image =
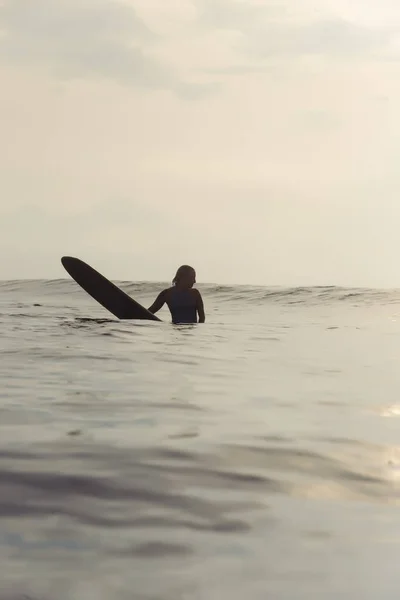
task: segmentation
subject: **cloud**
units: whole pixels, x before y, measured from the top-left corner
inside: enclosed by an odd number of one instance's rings
[[[308,10],[306,19],[283,0],[269,6],[234,0],[196,0],[199,28],[205,27],[239,33],[234,43],[234,49],[255,59],[290,58],[317,55],[336,58],[342,57],[347,60],[361,56],[377,56],[385,52],[397,32],[392,28],[383,25],[376,27],[362,25],[342,17],[339,12],[335,13],[322,8],[319,12]],[[231,71],[241,68],[250,72],[251,66],[230,65]]]
[[[361,56],[370,56],[382,50],[389,42],[386,32],[379,30],[372,30],[338,18],[336,19],[321,20],[307,25],[299,25],[275,27],[263,32],[259,30],[247,39],[244,45],[249,51],[264,58],[274,57],[313,56],[317,55],[337,58],[341,57],[347,60]]]
[[[215,77],[266,75],[275,77],[284,71],[282,62],[287,59],[287,65],[296,68],[295,61],[304,56],[327,56],[346,59],[377,54],[390,42],[390,36],[384,26],[375,29],[348,21],[321,9],[318,13],[309,11],[299,16],[294,5],[281,0],[269,4],[242,0],[193,0],[197,10],[192,23],[186,23],[182,36],[175,36],[172,41],[168,34],[155,34],[131,4],[117,0],[4,0],[0,5],[0,61],[9,66],[35,66],[45,70],[60,81],[86,80],[103,80],[150,90],[168,90],[185,99],[202,98],[218,89]]]
[[[36,65],[50,69],[53,75],[61,79],[106,78],[124,84],[154,89],[168,89],[187,97],[194,97],[204,91],[201,86],[182,81],[173,69],[144,50],[143,46],[154,42],[158,39],[138,16],[132,6],[109,0],[5,0],[0,7],[0,29],[3,33],[0,39],[0,58],[6,65]]]
[[[258,25],[262,21],[280,14],[281,10],[277,6],[269,7],[253,4],[250,2],[243,2],[235,0],[196,0],[195,4],[197,8],[199,25],[205,28],[214,28],[224,30],[228,30],[248,32]]]

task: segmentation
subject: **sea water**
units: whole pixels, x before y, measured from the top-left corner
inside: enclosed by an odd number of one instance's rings
[[[75,600],[223,600],[398,599],[400,586],[400,291],[329,288],[276,288],[200,286],[206,307],[206,324],[173,327],[167,309],[159,312],[163,322],[118,321],[70,280],[0,282],[0,599]],[[119,282],[122,288],[148,307],[164,284]]]

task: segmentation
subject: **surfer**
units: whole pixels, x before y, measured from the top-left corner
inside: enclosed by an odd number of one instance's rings
[[[197,315],[199,323],[205,323],[205,315],[202,297],[199,290],[192,288],[196,281],[196,273],[192,266],[186,265],[182,265],[178,269],[172,283],[172,287],[165,289],[159,294],[154,302],[148,310],[154,314],[166,303],[171,313],[173,324],[192,323],[197,323]]]

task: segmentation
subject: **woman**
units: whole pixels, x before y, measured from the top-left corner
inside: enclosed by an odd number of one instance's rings
[[[172,287],[166,289],[161,292],[148,310],[154,314],[166,303],[171,313],[173,324],[205,322],[205,317],[203,301],[200,293],[197,289],[193,289],[196,279],[196,272],[190,265],[181,265],[177,271],[172,283]]]

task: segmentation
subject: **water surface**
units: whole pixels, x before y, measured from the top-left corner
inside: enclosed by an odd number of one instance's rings
[[[206,325],[171,326],[167,310],[159,312],[164,323],[117,321],[70,280],[0,282],[0,598],[61,599],[228,600],[374,599],[397,599],[400,582],[398,559],[400,550],[399,499],[400,291],[317,288],[297,289],[200,286],[208,313]],[[163,285],[121,283],[122,288],[148,306]]]

